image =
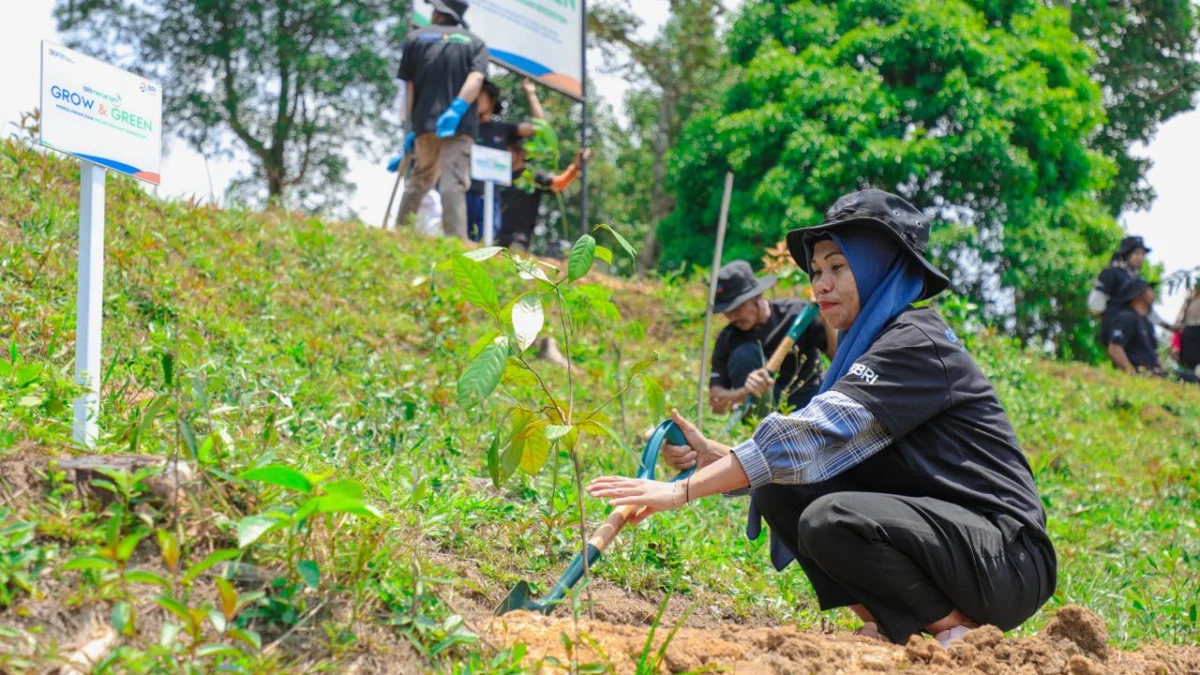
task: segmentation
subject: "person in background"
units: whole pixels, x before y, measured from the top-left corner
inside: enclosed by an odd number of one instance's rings
[[[505,151],[536,132],[534,124],[528,121],[516,123],[499,120],[496,116],[503,115],[504,105],[499,88],[492,80],[484,81],[477,103],[479,122],[476,144]],[[470,239],[480,242],[483,238],[484,197],[485,193],[483,182],[472,180],[470,190],[467,195],[468,228]],[[531,112],[532,119],[545,120],[545,114],[536,91],[536,87],[531,79],[525,77],[521,84]],[[493,238],[498,238],[501,228],[503,205],[500,187],[494,191],[493,225]]]
[[[463,18],[469,6],[467,0],[428,0],[434,7],[431,25],[411,32],[405,41],[398,77],[405,82],[405,97],[411,129],[405,139],[402,155],[412,153],[414,160],[413,172],[407,179],[397,218],[397,225],[407,225],[417,211],[425,193],[437,185],[442,198],[444,234],[467,239],[466,194],[470,186],[470,151],[479,126],[475,103],[484,81],[489,55],[485,43],[469,30]],[[400,165],[397,157],[388,166]]]
[[[1149,283],[1136,276],[1127,280],[1116,292],[1109,301],[1112,313],[1107,338],[1107,352],[1115,367],[1126,372],[1145,372],[1159,375],[1163,374],[1157,351],[1158,345],[1154,327],[1149,319],[1155,297],[1155,290]]]
[[[837,335],[819,316],[811,324],[782,364],[775,378],[764,367],[766,360],[784,339],[793,321],[808,303],[793,297],[767,301],[762,294],[776,284],[776,276],[755,277],[749,262],[737,260],[723,266],[719,271],[713,311],[724,315],[729,322],[718,335],[711,358],[711,373],[709,385],[709,404],[714,413],[724,413],[746,401],[749,396],[762,397],[768,390],[773,391],[775,401],[780,401],[787,391],[789,406],[794,409],[804,408],[815,394],[820,384],[821,368],[819,352],[824,351],[831,359],[836,350]]]
[[[1145,244],[1142,236],[1126,236],[1121,241],[1117,252],[1111,257],[1109,265],[1099,274],[1095,284],[1087,299],[1088,306],[1094,315],[1101,318],[1101,343],[1108,344],[1112,317],[1120,307],[1111,306],[1109,300],[1131,279],[1139,278],[1146,256],[1151,250]],[[1152,309],[1150,317],[1153,323],[1169,330],[1175,328],[1159,316]]]
[[[1193,287],[1189,296],[1180,311],[1176,322],[1178,329],[1175,334],[1178,339],[1178,350],[1174,350],[1176,360],[1183,371],[1200,381],[1200,283]]]
[[[527,169],[527,158],[523,138],[510,147],[512,157],[513,185],[503,191],[503,212],[500,235],[497,241],[497,245],[528,252],[537,220],[542,195],[547,192],[558,193],[565,191],[578,175],[584,163],[590,159],[590,150],[581,150],[573,161],[562,173],[555,175],[541,169],[532,169],[532,189],[528,190],[518,185],[518,179]]]

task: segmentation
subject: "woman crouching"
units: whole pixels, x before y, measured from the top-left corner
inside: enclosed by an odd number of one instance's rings
[[[936,310],[910,306],[945,290],[949,279],[924,258],[931,224],[923,213],[898,196],[877,190],[863,190],[838,199],[821,225],[788,233],[790,254],[809,275],[824,320],[841,332],[838,349],[818,395],[805,408],[790,415],[772,414],[762,421],[750,439],[733,448],[707,439],[673,410],[673,416],[688,440],[688,446],[663,449],[671,464],[680,469],[699,466],[688,481],[671,483],[615,477],[596,478],[587,490],[614,505],[644,505],[635,520],[714,494],[751,490],[751,538],[757,537],[760,513],[772,530],[772,560],[778,570],[797,559],[812,584],[822,610],[848,606],[865,622],[857,633],[901,643],[923,630],[947,645],[982,623],[1012,630],[1033,615],[1056,589],[1056,556],[1046,530],[1046,515],[1013,429],[990,383]]]

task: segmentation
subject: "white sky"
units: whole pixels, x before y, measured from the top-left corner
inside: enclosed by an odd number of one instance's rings
[[[1200,212],[1192,201],[1197,193],[1197,163],[1200,159],[1200,112],[1192,111],[1169,120],[1145,150],[1155,163],[1147,178],[1158,192],[1158,199],[1149,211],[1127,214],[1121,219],[1132,233],[1142,234],[1153,251],[1150,260],[1163,262],[1168,273],[1200,264]],[[60,42],[51,13],[55,0],[8,0],[4,20],[0,25],[0,63],[8,64],[0,78],[0,123],[9,131],[8,122],[19,120],[19,114],[37,107],[39,45],[42,38]],[[210,161],[179,142],[167,144],[158,194],[171,197],[210,196],[210,179],[218,199],[228,183],[242,169],[236,162]],[[359,187],[351,205],[368,223],[380,220],[394,180],[379,161],[361,158],[352,160],[350,178]],[[626,87],[622,78],[595,74],[600,64],[600,54],[589,54],[589,66],[601,95],[618,109]],[[638,0],[637,5],[645,20],[644,33],[651,34],[667,18],[666,0]],[[1173,319],[1182,299],[1178,296],[1162,300],[1160,311],[1167,319]],[[741,0],[732,0],[727,5],[738,6]]]

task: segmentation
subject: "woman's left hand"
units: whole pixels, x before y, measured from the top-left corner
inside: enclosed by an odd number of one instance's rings
[[[614,476],[607,476],[593,480],[586,488],[591,497],[606,499],[614,506],[632,505],[646,507],[639,512],[636,522],[653,512],[677,509],[686,503],[685,482],[666,482]]]

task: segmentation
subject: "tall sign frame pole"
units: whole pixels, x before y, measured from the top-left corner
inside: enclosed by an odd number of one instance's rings
[[[580,0],[582,13],[581,30],[581,88],[582,110],[581,141],[581,151],[586,151],[588,147],[588,125],[589,121],[587,55],[587,0]],[[580,201],[582,234],[587,234],[589,230],[588,197],[588,162],[584,161],[580,167],[581,195]]]
[[[103,289],[105,201],[106,168],[85,160],[81,160],[81,179],[79,235],[79,257],[77,281],[77,313],[75,375],[77,382],[85,387],[86,391],[74,404],[73,438],[76,442],[89,448],[94,448],[98,437],[98,418],[100,407]]]

